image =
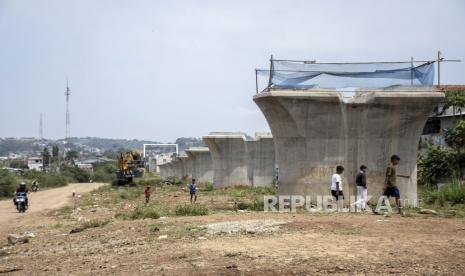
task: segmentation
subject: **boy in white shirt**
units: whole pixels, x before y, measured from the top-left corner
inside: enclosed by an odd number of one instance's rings
[[[340,165],[339,164],[336,168],[336,173],[332,175],[331,188],[331,192],[332,196],[336,198],[336,201],[345,199],[344,198],[342,185],[342,181],[341,174],[343,173],[344,169],[344,167]]]

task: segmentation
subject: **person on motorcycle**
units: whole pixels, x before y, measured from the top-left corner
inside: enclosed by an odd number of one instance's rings
[[[34,193],[35,192],[39,189],[39,183],[37,179],[36,179],[32,181],[31,185],[31,189]]]
[[[28,190],[25,182],[21,182],[19,186],[16,190],[16,192],[13,200],[15,205],[17,205],[16,198],[17,194],[20,193],[24,193],[26,194],[25,199],[25,203],[27,207],[28,205],[28,198],[27,196]]]

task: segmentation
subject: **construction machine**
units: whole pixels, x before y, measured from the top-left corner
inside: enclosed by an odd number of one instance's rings
[[[118,185],[129,185],[133,182],[133,178],[142,177],[145,171],[145,162],[142,157],[141,153],[137,151],[128,151],[126,152],[121,152],[119,157],[118,164],[119,170],[116,171],[118,181]]]

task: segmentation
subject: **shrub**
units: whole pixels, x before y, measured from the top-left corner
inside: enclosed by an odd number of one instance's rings
[[[200,205],[191,205],[185,204],[183,205],[178,205],[175,210],[176,217],[177,216],[195,216],[208,215],[209,211],[207,207]]]
[[[0,197],[11,197],[19,183],[17,179],[7,170],[1,169],[0,172]]]
[[[116,175],[115,173],[117,169],[117,167],[116,163],[112,162],[106,162],[104,163],[99,163],[95,165],[94,170],[93,180],[96,182],[105,182],[110,183],[116,180]]]
[[[255,200],[249,203],[243,202],[236,203],[237,209],[242,210],[259,211],[263,211],[264,209],[264,202],[259,200]]]
[[[75,167],[69,166],[65,166],[63,167],[62,168],[62,175],[63,175],[67,178],[69,182],[73,182],[73,181],[81,183],[88,183],[90,180],[90,173],[86,170]]]
[[[117,217],[124,219],[129,219],[133,220],[140,219],[146,219],[148,218],[153,219],[157,219],[161,217],[155,208],[151,206],[139,206],[132,211],[126,214],[117,214],[116,218]]]
[[[38,179],[39,182],[41,187],[57,187],[64,186],[68,183],[68,179],[64,176],[60,174],[56,173],[49,173],[45,174],[42,174]]]
[[[214,188],[213,184],[209,182],[205,182],[203,185],[203,191],[213,191],[214,189]]]
[[[96,219],[92,219],[88,221],[86,221],[83,223],[82,223],[80,227],[81,229],[82,230],[90,228],[93,228],[102,227],[110,223],[110,220],[104,219],[106,220]]]
[[[32,180],[40,177],[43,173],[43,172],[35,170],[29,170],[25,172],[24,177],[27,179]]]
[[[424,197],[425,202],[431,204],[435,203],[443,206],[447,203],[454,204],[465,204],[465,185],[464,185],[457,181],[455,181],[437,190],[430,190],[425,192]]]
[[[430,186],[434,185],[444,177],[450,177],[458,174],[457,160],[457,156],[452,150],[448,149],[444,149],[437,146],[430,146],[424,156],[419,156],[418,161],[418,180],[419,184]]]

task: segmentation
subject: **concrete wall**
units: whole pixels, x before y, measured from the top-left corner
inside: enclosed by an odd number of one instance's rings
[[[211,155],[208,147],[197,147],[193,148],[189,148],[186,152],[192,162],[192,177],[195,178],[198,183],[207,182],[213,183],[213,168]]]
[[[272,131],[280,173],[280,185],[277,193],[284,195],[305,195],[330,194],[330,178],[337,165],[342,164],[346,169],[343,178],[345,195],[355,195],[355,176],[361,163],[368,166],[368,193],[377,197],[382,191],[385,169],[392,154],[400,154],[401,162],[397,170],[399,174],[410,175],[409,179],[398,178],[398,184],[402,198],[409,200],[411,205],[417,200],[417,179],[416,156],[419,139],[426,120],[434,107],[444,96],[442,93],[426,89],[409,87],[392,90],[365,90],[356,92],[354,98],[343,98],[341,94],[335,91],[318,89],[313,91],[275,90],[255,95],[254,100],[265,116]]]
[[[203,138],[204,142],[208,147],[210,151],[214,170],[213,182],[215,186],[233,186],[237,185],[250,186],[269,186],[273,183],[275,163],[274,150],[273,141],[271,135],[257,135],[256,140],[247,140],[245,134],[241,133],[211,133]]]

